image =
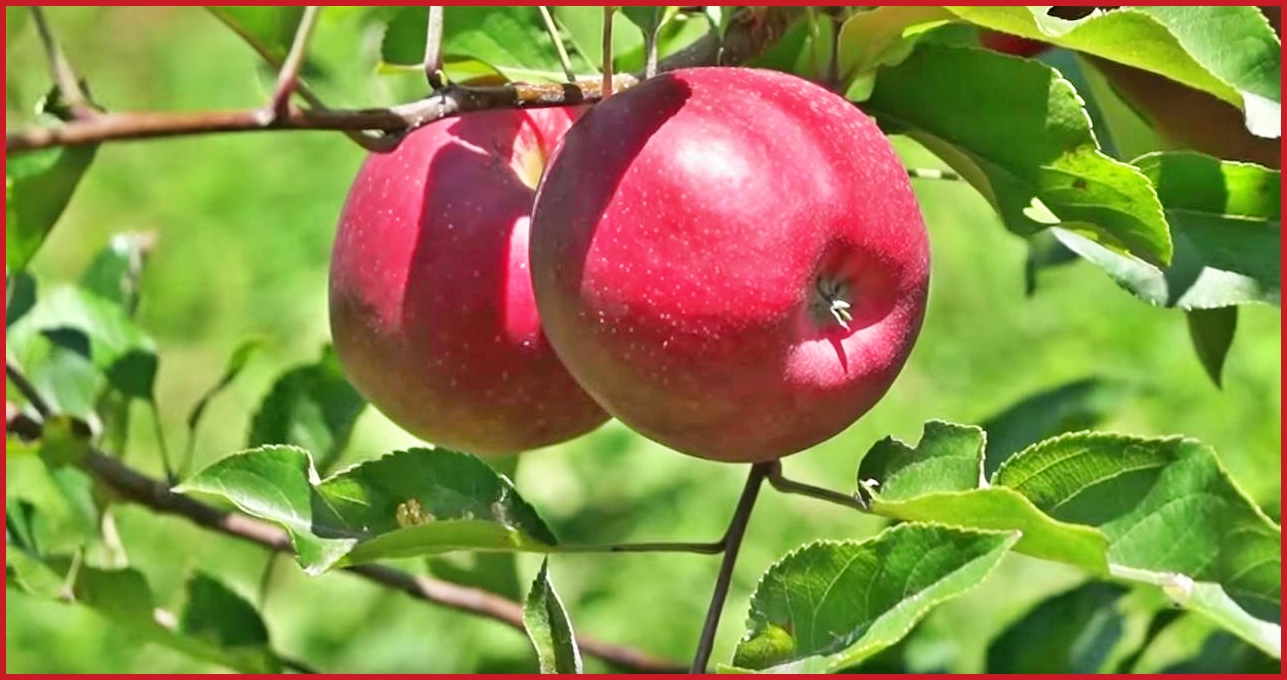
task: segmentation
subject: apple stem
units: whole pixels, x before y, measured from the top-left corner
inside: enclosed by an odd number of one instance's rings
[[[556,24],[547,6],[538,6],[543,22],[556,50],[563,71],[568,82],[576,82],[577,78],[575,71],[571,64],[570,58]]]
[[[429,6],[426,30],[426,40],[424,58],[424,67],[427,80],[431,90],[437,90],[443,86],[443,67],[442,50],[443,24],[443,6]]]
[[[279,70],[278,77],[273,97],[266,115],[268,123],[286,118],[289,114],[290,100],[297,87],[298,77],[306,56],[308,44],[316,26],[320,10],[320,6],[307,6],[304,10],[290,49]]]
[[[601,100],[605,100],[613,93],[612,40],[613,17],[616,6],[604,6],[604,20],[602,40],[602,51],[603,55],[602,72],[603,77],[602,82]]]
[[[745,485],[725,535],[721,541],[723,554],[712,598],[708,608],[690,673],[705,673],[712,650],[719,621],[730,587],[733,569],[749,522],[750,515],[763,482],[779,465],[778,460],[752,465]]]

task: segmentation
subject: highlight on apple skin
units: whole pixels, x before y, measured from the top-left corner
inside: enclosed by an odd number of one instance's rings
[[[874,122],[843,98],[795,76],[747,68],[694,68],[664,73],[597,105],[574,125],[551,161],[536,197],[530,246],[535,297],[551,344],[577,380],[607,411],[641,434],[683,453],[721,461],[766,461],[803,450],[839,433],[868,411],[887,391],[909,356],[924,317],[929,275],[929,247],[923,219],[903,164]]]
[[[561,442],[595,429],[609,418],[569,375],[545,339],[532,292],[527,247],[532,196],[546,160],[578,112],[571,108],[479,112],[434,122],[412,132],[392,153],[371,153],[358,172],[343,209],[332,255],[329,285],[330,322],[337,354],[346,375],[371,404],[404,430],[435,444],[483,455],[511,453]]]

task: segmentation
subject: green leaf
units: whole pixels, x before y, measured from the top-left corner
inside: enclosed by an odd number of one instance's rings
[[[219,380],[206,391],[192,408],[186,420],[189,432],[189,439],[193,438],[202,417],[211,400],[231,384],[242,371],[251,358],[263,347],[264,342],[262,338],[253,337],[245,339],[235,347],[229,359]]]
[[[1055,519],[1100,527],[1112,542],[1108,557],[1114,566],[1184,576],[1220,583],[1233,594],[1275,603],[1280,602],[1280,531],[1235,484],[1221,467],[1211,448],[1189,438],[1150,439],[1103,433],[1075,433],[1044,441],[1009,459],[994,476],[992,484],[1017,490]]]
[[[590,73],[599,73],[603,62],[602,37],[604,22],[602,6],[557,6],[550,9],[557,24],[566,32],[572,48],[582,57],[590,68]],[[636,63],[632,68],[638,68],[643,62],[644,41],[641,32],[632,29],[632,22],[620,12],[613,12],[613,24],[612,45],[614,71],[626,71],[633,70],[622,61],[630,54]]]
[[[895,439],[887,438],[876,443],[862,460],[859,475],[861,483],[874,491],[872,511],[879,515],[907,521],[928,521],[985,530],[1017,531],[1022,534],[1014,550],[1033,556],[1070,563],[1102,575],[1108,575],[1108,565],[1104,555],[1108,545],[1106,537],[1094,529],[1055,521],[1043,514],[1023,496],[1008,489],[980,488],[984,454],[984,433],[979,428],[936,421],[926,423],[921,441],[914,449]]]
[[[927,30],[954,19],[954,15],[939,7],[883,6],[856,13],[842,24],[839,36],[839,77],[847,97],[855,101],[864,101],[870,94],[878,67],[896,64],[910,55],[917,37]]]
[[[142,271],[148,253],[154,240],[154,235],[142,233],[122,233],[113,235],[107,247],[98,253],[82,275],[80,282],[82,288],[103,298],[115,302],[132,315],[138,304]]]
[[[26,270],[17,272],[11,272],[7,278],[6,329],[23,316],[35,305],[37,291],[37,282]]]
[[[573,674],[582,673],[582,663],[570,620],[548,576],[548,559],[545,559],[524,603],[523,622],[529,638],[537,652],[541,673]]]
[[[1244,621],[1252,615],[1244,611],[1277,612],[1281,602],[1281,531],[1230,479],[1209,447],[1189,438],[1149,439],[1102,433],[1079,433],[1053,438],[1029,448],[1007,461],[992,479],[994,485],[1012,488],[1028,497],[1037,507],[1058,520],[1096,526],[1111,540],[1107,556],[1114,576],[1171,588],[1177,584],[1198,595],[1176,601],[1217,618],[1217,623]],[[1214,596],[1207,584],[1229,594],[1232,598]],[[1247,640],[1260,645],[1264,640],[1256,635]]]
[[[71,582],[70,599],[76,604],[87,607],[103,617],[108,623],[201,660],[246,673],[280,673],[280,665],[267,649],[267,634],[260,620],[258,626],[250,625],[251,617],[259,619],[248,603],[204,577],[195,585],[189,584],[189,602],[177,625],[169,621],[162,612],[154,608],[153,594],[144,576],[135,569],[102,569],[73,563],[68,558],[52,557],[41,563],[9,547],[6,556],[7,565],[16,565],[19,586],[34,596],[65,601],[62,583]],[[246,627],[236,632],[227,629],[233,624]]]
[[[6,155],[6,261],[9,270],[18,271],[24,269],[43,243],[70,201],[75,190],[96,153],[97,144],[47,148],[34,151],[10,153]],[[51,116],[42,116],[42,123],[56,125]]]
[[[733,664],[739,668],[779,672],[831,672],[856,664],[898,641],[935,606],[964,593],[985,579],[1018,537],[1017,533],[977,532],[932,525],[906,524],[888,529],[867,541],[820,541],[800,547],[769,568],[753,593],[746,633],[735,649]]]
[[[1174,576],[1163,583],[1163,590],[1181,606],[1204,615],[1228,631],[1276,659],[1281,659],[1281,645],[1282,633],[1279,625],[1260,620],[1249,614],[1218,585],[1213,583],[1197,583],[1183,576]]]
[[[1028,252],[1025,261],[1025,295],[1032,296],[1036,291],[1040,272],[1045,269],[1078,261],[1078,255],[1059,242],[1050,230],[1035,233],[1028,238]]]
[[[1222,387],[1222,373],[1224,364],[1235,334],[1237,322],[1237,307],[1225,307],[1214,309],[1201,309],[1186,311],[1186,318],[1190,336],[1203,367],[1214,384],[1218,387]]]
[[[314,455],[320,472],[328,472],[339,458],[347,445],[356,421],[367,404],[360,393],[347,381],[332,347],[327,345],[316,363],[295,368],[279,377],[253,417],[247,442],[249,447],[271,444],[288,444],[306,449]]]
[[[894,501],[917,497],[926,493],[977,489],[981,480],[983,452],[985,439],[983,431],[977,427],[958,425],[937,420],[925,423],[921,440],[915,448],[893,437],[887,437],[875,443],[862,460],[859,472],[859,480],[879,480],[878,490],[883,500]]]
[[[990,673],[1094,673],[1111,672],[1145,642],[1150,622],[1163,603],[1158,593],[1143,590],[1135,593],[1120,585],[1101,582],[1090,582],[1046,600],[1009,626],[988,645],[986,670]]]
[[[1151,304],[1186,309],[1210,309],[1250,303],[1280,304],[1281,264],[1278,254],[1281,242],[1280,221],[1280,173],[1253,164],[1219,160],[1193,152],[1165,152],[1146,155],[1133,161],[1156,186],[1172,230],[1175,252],[1171,265],[1163,270],[1135,258],[1112,252],[1081,236],[1057,229],[1053,232],[1066,246],[1103,269],[1120,285]]]
[[[334,567],[389,558],[429,555],[458,550],[512,550],[547,553],[555,550],[556,539],[531,506],[519,496],[510,481],[473,456],[442,450],[415,449],[393,453],[346,469],[320,482],[308,453],[294,446],[267,446],[226,457],[205,469],[181,486],[180,491],[209,493],[223,496],[251,515],[280,524],[290,533],[301,565],[312,575]]]
[[[565,77],[552,41],[536,6],[502,6],[488,7],[444,6],[442,51],[448,78],[459,80],[452,68],[460,62],[482,62],[511,80],[528,81],[564,81]],[[390,21],[381,46],[381,58],[386,64],[407,65],[423,65],[427,16],[427,7],[407,7],[398,11]],[[573,66],[577,72],[591,72],[585,61],[573,55]]]
[[[793,23],[784,35],[765,52],[747,63],[747,67],[772,69],[787,72],[815,81],[825,78],[829,68],[835,34],[834,21],[830,16],[813,11],[806,13],[804,19]]]
[[[262,56],[274,63],[280,63],[287,56],[303,14],[304,6],[294,6],[259,7],[251,6],[207,6],[206,9],[235,32]]]
[[[281,664],[271,650],[268,631],[263,620],[251,603],[211,576],[198,572],[190,577],[186,585],[187,598],[186,605],[178,624],[178,632],[187,637],[204,642],[221,650],[235,660],[236,668],[258,668],[261,673],[281,673]]]
[[[1046,7],[948,7],[952,12],[975,24],[1091,54],[1151,72],[1219,97],[1244,111],[1248,131],[1263,137],[1280,137],[1280,89],[1281,67],[1280,44],[1269,24],[1255,7],[1191,7],[1134,7],[1095,13],[1081,20],[1069,21],[1045,15]]]
[[[1088,429],[1098,424],[1119,406],[1127,394],[1128,388],[1124,383],[1096,378],[1088,378],[1074,381],[1028,396],[989,418],[981,426],[987,436],[987,452],[984,469],[986,477],[990,477],[1002,463],[1015,453],[1046,438],[1073,431]]]
[[[46,419],[41,432],[39,454],[44,462],[52,468],[76,464],[89,452],[91,431],[84,422],[66,415],[56,414]]]
[[[862,105],[887,131],[907,134],[951,165],[992,204],[1010,230],[1026,237],[1056,224],[1095,240],[1113,252],[1128,252],[1151,262],[1165,263],[1171,260],[1172,245],[1160,204],[1150,182],[1137,167],[1114,160],[1099,150],[1083,105],[1075,90],[1056,70],[1032,60],[1010,57],[983,50],[922,44],[905,61],[882,70],[870,98]]]

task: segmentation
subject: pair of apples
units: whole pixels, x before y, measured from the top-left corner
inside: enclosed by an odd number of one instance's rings
[[[782,73],[743,68],[694,68],[662,74],[591,107],[493,111],[437,121],[412,132],[392,153],[371,155],[362,166],[343,209],[329,273],[331,326],[340,363],[355,386],[394,423],[429,442],[482,455],[509,453],[555,444],[589,432],[614,415],[631,429],[682,453],[728,462],[769,461],[805,449],[839,433],[878,402],[900,371],[920,330],[927,295],[929,255],[925,225],[904,168],[879,128],[853,105],[813,83]]]

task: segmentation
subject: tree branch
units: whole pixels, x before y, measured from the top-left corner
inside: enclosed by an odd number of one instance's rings
[[[290,111],[284,118],[268,121],[256,110],[166,113],[160,112],[131,112],[104,114],[52,128],[34,128],[6,133],[6,152],[18,152],[50,147],[92,144],[103,142],[206,134],[274,130],[332,130],[346,132],[370,149],[389,150],[384,138],[362,139],[360,131],[375,131],[396,135],[441,118],[479,110],[576,105],[600,100],[603,83],[586,81],[560,84],[513,84],[489,87],[447,86],[425,99],[393,107],[358,110],[326,110],[302,82],[295,89],[313,108],[306,111]],[[722,53],[720,36],[709,34],[660,62],[659,71],[716,63],[737,64],[758,54],[778,39],[801,8],[770,7],[753,10],[744,8],[736,14],[723,38]],[[611,89],[620,90],[637,82],[637,76],[622,74],[613,78]]]
[[[732,574],[758,493],[764,479],[774,470],[778,463],[774,461],[769,463],[757,463],[752,466],[737,506],[721,544],[724,555],[722,559],[711,601],[709,605],[690,672],[696,674],[704,674],[713,648],[715,636],[731,582]]]
[[[466,112],[502,108],[532,108],[572,105],[599,101],[601,89],[600,83],[585,81],[574,84],[517,84],[483,87],[449,86],[428,98],[419,101],[384,109],[289,111],[285,117],[268,121],[256,110],[179,113],[145,112],[103,114],[89,120],[72,122],[58,127],[34,128],[6,134],[6,152],[34,150],[54,146],[70,146],[131,139],[143,139],[223,132],[244,132],[291,129],[300,130],[379,131],[389,133],[404,132],[436,120]],[[617,88],[624,88],[635,83],[633,76],[624,75],[617,78]]]
[[[6,360],[6,377],[39,415],[42,420],[48,418],[52,412],[48,404],[39,393],[35,387],[18,368],[15,364]]]
[[[183,517],[200,526],[280,552],[294,553],[286,531],[275,526],[241,514],[223,511],[172,491],[163,483],[139,473],[116,459],[97,451],[91,451],[82,462],[83,467],[126,500],[148,507],[161,513]],[[522,605],[484,590],[462,586],[428,577],[418,576],[380,565],[357,565],[344,570],[424,601],[495,620],[523,631]],[[681,671],[680,665],[633,649],[616,645],[585,636],[578,636],[578,644],[584,652],[629,670],[656,673]]]

